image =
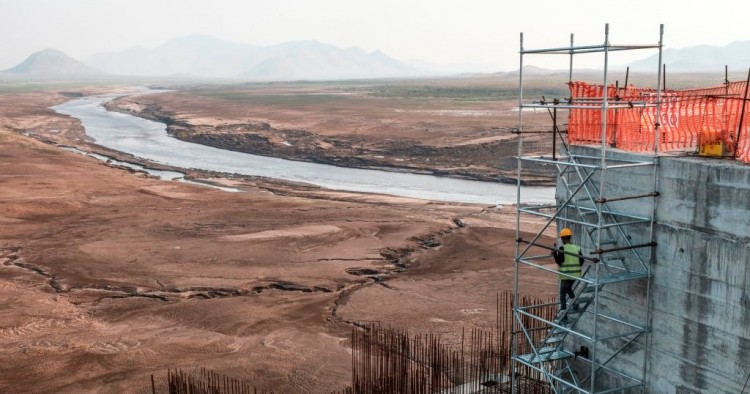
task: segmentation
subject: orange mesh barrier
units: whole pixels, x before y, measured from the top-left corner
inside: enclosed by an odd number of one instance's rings
[[[633,106],[606,110],[606,120],[605,139],[608,144],[617,148],[634,151],[653,151],[655,142],[659,151],[668,151],[718,147],[723,155],[732,155],[735,151],[738,159],[750,164],[750,105],[746,105],[742,129],[738,131],[746,82],[736,82],[725,85],[691,90],[667,90],[662,92],[662,98],[658,132],[659,136],[655,140],[657,111],[655,106],[637,106],[637,103],[655,104],[657,100],[656,90],[631,86],[623,87],[608,86],[607,93],[609,102]],[[602,137],[602,120],[601,101],[604,93],[602,85],[593,85],[582,82],[573,82],[569,84],[573,104],[581,108],[570,109],[567,137],[572,144],[600,144]]]

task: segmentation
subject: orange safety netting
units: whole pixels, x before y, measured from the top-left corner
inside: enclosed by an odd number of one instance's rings
[[[750,163],[750,105],[746,105],[741,132],[739,128],[740,118],[746,86],[746,82],[736,82],[715,87],[689,90],[666,90],[662,92],[659,125],[657,139],[657,109],[653,104],[657,102],[657,90],[631,86],[617,87],[610,85],[607,89],[607,96],[611,106],[616,103],[618,107],[606,110],[606,142],[617,148],[634,151],[653,151],[655,142],[659,151],[684,150],[720,146],[724,155],[733,155],[736,149],[736,158]],[[590,108],[575,108],[570,110],[568,129],[569,142],[576,144],[602,143],[602,117],[601,104],[603,96],[603,86],[588,84],[584,82],[573,82],[569,84],[573,104]],[[644,106],[638,103],[652,104]]]

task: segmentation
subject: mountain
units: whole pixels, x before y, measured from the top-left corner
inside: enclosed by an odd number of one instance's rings
[[[663,52],[663,62],[666,66],[668,72],[722,72],[726,64],[730,70],[738,71],[750,69],[750,41],[739,41],[723,46],[714,46],[704,45],[687,47],[679,49],[666,48]],[[631,65],[631,70],[642,71],[654,71],[658,65],[658,53]]]
[[[34,53],[21,63],[14,67],[3,72],[7,75],[27,79],[90,79],[103,77],[107,76],[103,72],[88,66],[74,59],[63,52],[53,49],[45,49]]]
[[[174,38],[156,48],[135,47],[124,51],[94,54],[84,61],[87,65],[114,74],[136,76],[158,76],[187,75],[220,77],[231,77],[246,71],[259,61],[256,54],[258,47],[230,42],[212,37],[197,35]]]
[[[240,76],[244,78],[260,80],[319,80],[342,79],[381,78],[419,75],[418,71],[378,51],[367,53],[359,48],[350,48],[346,50],[314,42],[295,43],[293,50],[285,51],[279,51],[277,55],[268,57]]]
[[[138,47],[119,52],[96,54],[85,60],[86,64],[113,74],[144,76],[158,76],[191,75],[199,77],[256,79],[260,80],[337,79],[416,76],[421,73],[417,69],[396,60],[378,51],[369,53],[359,48],[343,49],[315,41],[303,41],[289,42],[271,46],[256,46],[237,43],[202,35],[190,35],[173,39],[153,49]]]

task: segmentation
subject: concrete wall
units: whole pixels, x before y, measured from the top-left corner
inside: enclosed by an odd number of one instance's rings
[[[646,255],[652,266],[650,337],[635,344],[617,359],[616,367],[634,373],[643,368],[641,360],[646,359],[646,390],[652,393],[740,393],[750,373],[750,213],[750,166],[730,161],[666,156],[659,159],[655,236],[657,243],[654,256]],[[643,319],[648,310],[645,300],[645,280],[609,286],[601,293],[602,306],[612,313]],[[604,195],[611,196],[634,194],[654,189],[649,167],[608,172]],[[652,208],[651,200],[646,198],[617,203],[616,210],[647,215]],[[628,231],[634,243],[649,239],[649,226],[635,226]],[[614,157],[647,160],[647,157],[617,151],[609,153]],[[574,147],[579,153],[594,154],[592,148]],[[611,344],[605,347],[617,348],[617,344]]]

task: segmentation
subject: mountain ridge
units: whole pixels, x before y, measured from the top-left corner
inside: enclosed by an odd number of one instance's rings
[[[32,77],[38,79],[53,79],[57,78],[70,79],[86,79],[106,77],[107,74],[97,69],[91,67],[81,62],[58,50],[51,48],[47,48],[30,54],[24,61],[9,69],[1,71],[6,75],[17,77]]]
[[[680,48],[667,48],[662,52],[663,62],[668,70],[675,72],[721,72],[726,64],[732,70],[744,70],[750,68],[750,40],[746,41],[736,41],[724,46],[706,45],[699,45]],[[658,53],[631,64],[631,70],[640,71],[647,71],[656,70],[658,63]]]
[[[425,75],[423,71],[395,59],[380,51],[368,52],[358,47],[340,48],[313,40],[291,41],[269,46],[258,46],[238,43],[204,35],[189,35],[174,38],[155,48],[136,47],[117,52],[97,53],[84,60],[85,64],[112,74],[155,77],[177,75],[194,75],[199,77],[255,79],[260,80],[339,79],[401,77]]]

